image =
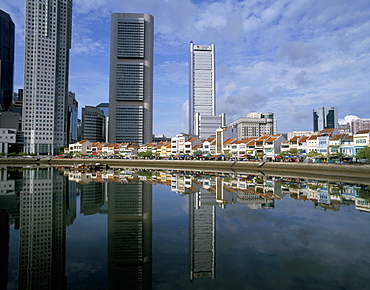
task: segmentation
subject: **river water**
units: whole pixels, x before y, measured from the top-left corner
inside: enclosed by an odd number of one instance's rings
[[[242,174],[218,174],[209,172],[162,171],[125,169],[95,173],[72,172],[43,167],[27,168],[3,167],[0,171],[0,289],[368,289],[370,282],[370,200],[369,179],[357,184],[300,178]]]

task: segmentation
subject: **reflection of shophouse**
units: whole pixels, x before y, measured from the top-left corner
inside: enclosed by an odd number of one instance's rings
[[[370,202],[368,200],[361,198],[356,197],[355,202],[355,208],[360,211],[366,212],[370,212]]]

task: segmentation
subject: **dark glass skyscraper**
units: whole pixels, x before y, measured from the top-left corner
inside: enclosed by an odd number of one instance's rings
[[[125,13],[113,13],[111,20],[111,41],[110,64],[109,132],[109,139],[111,143],[122,142],[133,142],[141,144],[151,142],[152,138],[153,86],[153,45],[154,39],[154,16],[147,14]]]
[[[338,108],[334,107],[320,107],[322,108],[317,108],[313,110],[313,131],[315,132],[320,131],[326,129],[334,128],[338,128]]]
[[[0,9],[0,99],[1,111],[7,111],[11,106],[12,102],[14,67],[14,37],[15,27],[10,15]]]

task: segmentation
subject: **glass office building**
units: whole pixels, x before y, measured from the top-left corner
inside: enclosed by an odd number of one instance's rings
[[[152,15],[146,14],[124,13],[113,13],[111,20],[111,41],[110,64],[109,121],[109,139],[111,143],[122,142],[133,142],[141,144],[151,142],[152,136],[153,88],[153,49],[154,27],[154,19]]]

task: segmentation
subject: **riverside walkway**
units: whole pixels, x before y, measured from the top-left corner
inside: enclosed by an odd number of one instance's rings
[[[28,166],[32,165],[55,166],[70,166],[74,164],[85,163],[100,163],[109,165],[112,168],[143,168],[169,170],[181,170],[238,173],[275,175],[280,176],[288,175],[294,177],[303,177],[320,179],[329,177],[336,181],[342,181],[344,176],[348,182],[353,181],[358,181],[370,183],[370,165],[366,164],[343,164],[321,163],[280,162],[265,162],[237,161],[181,160],[132,159],[98,159],[90,158],[86,159],[82,158],[60,159],[45,157],[40,158],[34,157],[18,157],[14,158],[0,158],[0,165],[7,165]]]

